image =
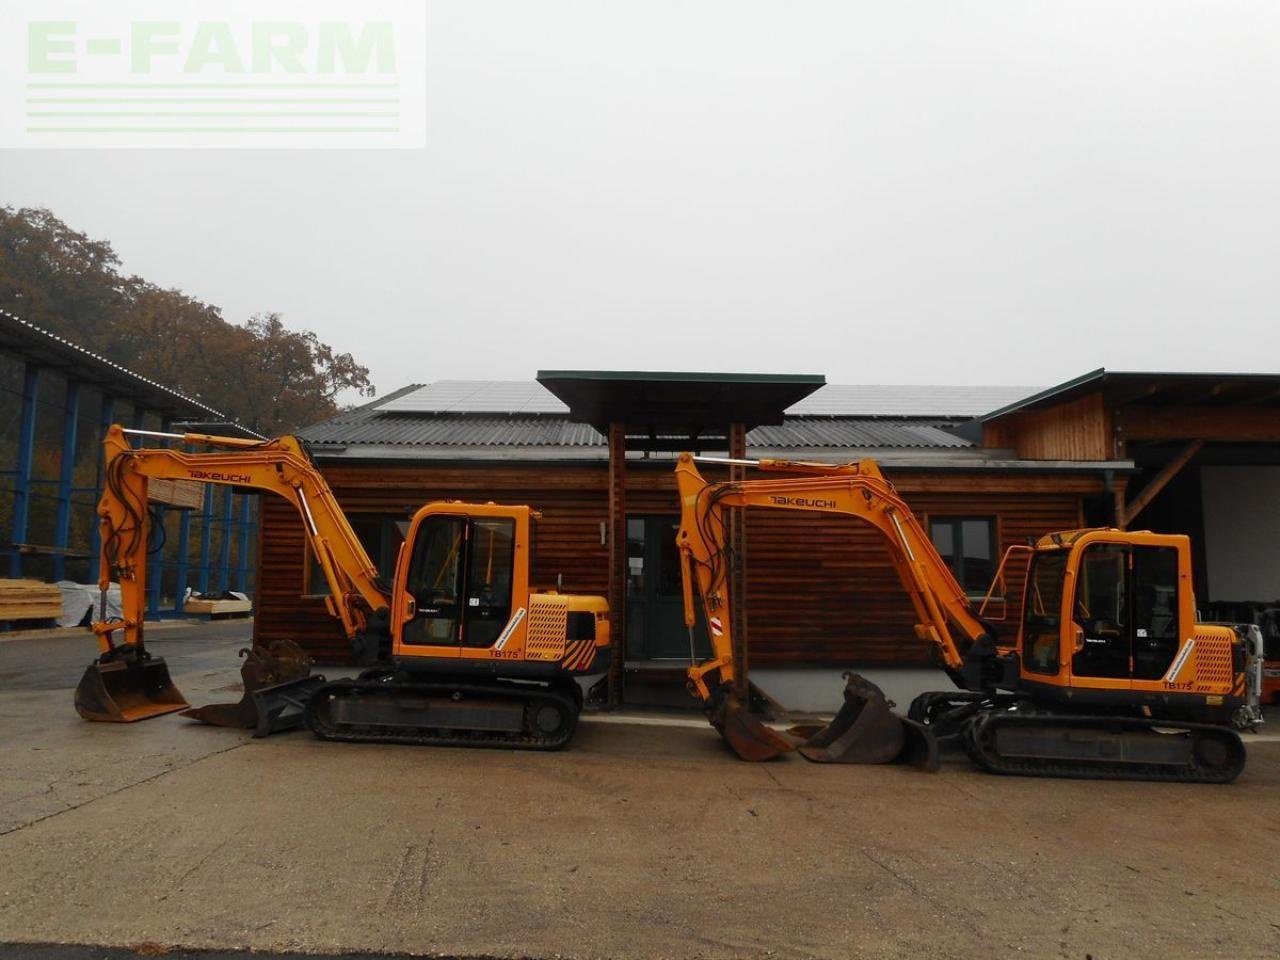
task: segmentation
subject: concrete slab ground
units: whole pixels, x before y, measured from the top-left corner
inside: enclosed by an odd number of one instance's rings
[[[87,724],[74,715],[70,692],[95,646],[86,636],[0,641],[0,955],[79,960],[133,945],[327,953],[374,951],[469,957],[665,958],[866,957],[1264,957],[1280,955],[1280,745],[1274,734],[1251,741],[1249,769],[1230,787],[998,778],[953,761],[935,776],[903,768],[816,766],[793,756],[764,765],[741,764],[696,717],[587,717],[570,749],[553,754],[322,743],[303,731],[256,741],[239,732],[202,727],[172,716],[130,725]],[[249,627],[233,623],[157,629],[149,636],[193,704],[235,698],[236,652]],[[28,944],[81,944],[96,949],[62,954]]]

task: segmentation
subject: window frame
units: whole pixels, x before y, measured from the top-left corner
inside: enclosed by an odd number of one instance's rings
[[[349,523],[378,571],[380,579],[390,583],[394,576],[399,544],[403,543],[405,531],[399,530],[399,525],[407,523],[412,514],[394,513],[369,513],[351,515]],[[315,556],[310,543],[304,535],[302,580],[300,599],[325,599],[331,595],[318,560]],[[360,537],[360,526],[372,522],[377,523],[377,544],[370,544]],[[393,543],[398,533],[399,543]]]
[[[1000,518],[998,514],[984,513],[967,514],[947,512],[940,514],[925,514],[923,518],[927,534],[935,549],[971,601],[980,601],[985,598],[991,586],[991,580],[984,584],[971,588],[964,583],[963,570],[964,565],[962,523],[966,521],[983,521],[988,524],[991,571],[993,579],[999,567],[1001,557],[1000,548],[1001,541]],[[953,545],[952,557],[950,563],[934,541],[933,528],[934,523],[950,525]]]

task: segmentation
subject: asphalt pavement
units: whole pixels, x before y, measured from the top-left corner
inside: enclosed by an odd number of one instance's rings
[[[461,957],[597,958],[950,957],[1275,957],[1280,948],[1280,742],[1254,739],[1245,775],[1229,787],[994,778],[957,759],[932,776],[906,768],[813,766],[794,756],[758,766],[737,761],[697,717],[587,716],[569,749],[556,753],[330,744],[299,731],[260,740],[170,716],[128,725],[85,723],[72,710],[71,690],[95,650],[91,636],[76,634],[0,640],[0,957],[66,960],[242,955],[241,950],[343,957],[367,953]],[[154,629],[148,638],[193,704],[237,698],[235,649],[247,642],[247,623]]]

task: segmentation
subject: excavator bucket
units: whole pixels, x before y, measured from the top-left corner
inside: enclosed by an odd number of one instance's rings
[[[190,705],[172,681],[164,659],[129,652],[110,659],[100,658],[87,668],[75,690],[75,708],[85,720],[105,722],[133,722],[182,710]]]
[[[312,693],[326,682],[324,676],[311,676],[309,659],[295,643],[285,640],[266,646],[258,645],[238,651],[245,661],[241,668],[243,695],[239,702],[215,704],[184,710],[182,715],[211,725],[253,730],[255,738],[298,727],[303,723],[306,703]]]
[[[767,726],[750,714],[748,708],[730,691],[717,698],[708,713],[710,722],[739,757],[744,760],[755,762],[767,760],[796,749],[797,742],[786,735]]]
[[[893,713],[893,704],[875,684],[857,674],[847,673],[843,706],[828,725],[817,730],[799,729],[793,732],[808,735],[808,739],[798,748],[802,755],[813,762],[873,764],[908,762],[924,770],[935,771],[939,765],[937,744],[926,726],[902,718]]]

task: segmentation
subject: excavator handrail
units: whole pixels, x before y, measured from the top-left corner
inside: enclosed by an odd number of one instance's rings
[[[977,609],[977,615],[989,618],[993,622],[1003,622],[1007,617],[1008,595],[1008,588],[1004,573],[1006,567],[1009,561],[1015,553],[1035,554],[1035,548],[1029,544],[1013,544],[1006,548],[992,580]],[[990,602],[995,598],[996,590],[1000,591],[999,601],[1005,606],[1001,617],[987,616],[987,608]]]

